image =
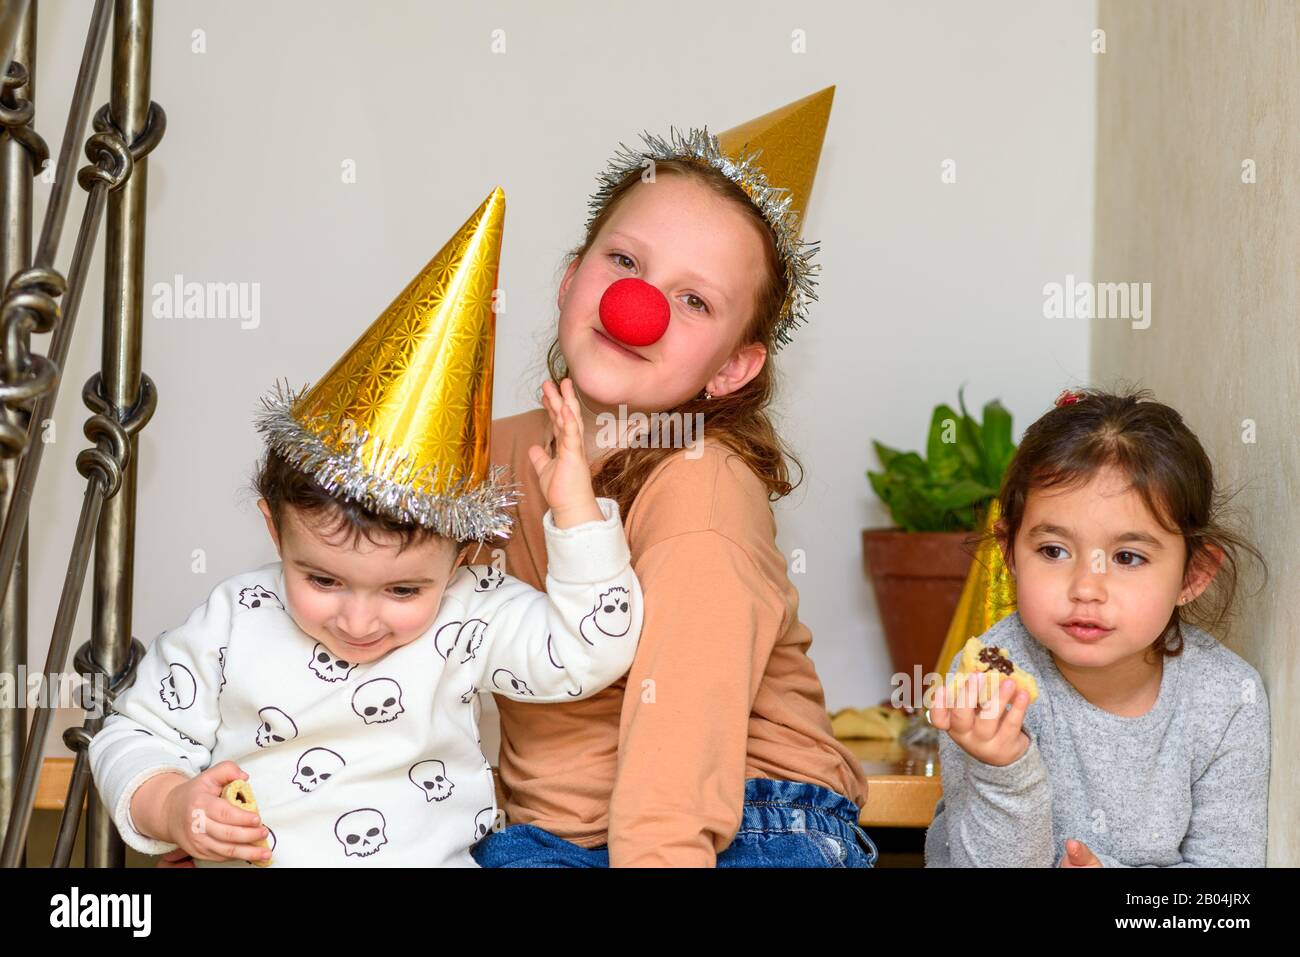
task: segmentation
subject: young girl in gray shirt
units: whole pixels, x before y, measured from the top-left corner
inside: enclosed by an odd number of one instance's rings
[[[1036,700],[998,671],[958,676],[955,658],[947,685],[933,688],[930,722],[939,729],[943,793],[925,840],[926,866],[1197,867],[1265,865],[1270,740],[1269,703],[1257,670],[1196,624],[1220,625],[1233,604],[1241,556],[1259,551],[1224,526],[1210,460],[1177,412],[1139,392],[1125,397],[1087,390],[1063,393],[1055,407],[1026,430],[1000,491],[1001,518],[994,532],[1015,581],[1018,609],[980,636],[984,645],[1005,649],[1005,658],[1038,680]]]

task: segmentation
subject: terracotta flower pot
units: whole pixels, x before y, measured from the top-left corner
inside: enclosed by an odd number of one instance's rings
[[[972,559],[962,545],[969,532],[908,532],[897,529],[863,529],[864,567],[871,580],[894,669],[910,676],[917,664],[925,674],[934,668],[960,597]]]

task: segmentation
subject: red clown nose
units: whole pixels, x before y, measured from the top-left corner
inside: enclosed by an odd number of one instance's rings
[[[602,323],[611,336],[624,344],[636,346],[650,345],[659,340],[666,330],[670,319],[670,306],[665,296],[654,285],[633,277],[626,277],[610,285],[602,296],[599,306],[599,315]]]

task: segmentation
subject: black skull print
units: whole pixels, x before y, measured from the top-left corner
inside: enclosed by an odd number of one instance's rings
[[[505,577],[503,570],[491,565],[467,565],[463,567],[463,571],[472,577],[475,583],[475,592],[485,592],[498,588],[504,583]]]
[[[311,657],[308,663],[311,671],[317,678],[330,683],[342,681],[350,676],[356,665],[343,659],[333,656],[320,642],[316,642],[313,648]]]
[[[345,760],[335,751],[321,746],[306,751],[299,757],[291,783],[297,786],[303,793],[310,793],[329,780],[346,765]]]
[[[534,692],[523,679],[519,678],[509,670],[504,668],[499,668],[492,673],[492,680],[494,688],[505,693],[517,696],[534,696]]]
[[[383,814],[375,808],[361,808],[347,812],[336,820],[334,832],[337,839],[342,846],[346,856],[368,857],[376,853],[389,842],[385,834],[386,821]]]
[[[193,674],[186,666],[173,662],[169,667],[167,674],[160,683],[159,698],[166,704],[169,711],[189,709],[195,703],[197,685]]]
[[[626,588],[616,586],[602,592],[593,610],[582,620],[579,630],[583,638],[589,644],[594,645],[597,640],[602,638],[621,637],[627,634],[631,624],[630,595]]]
[[[464,663],[474,659],[483,642],[487,627],[487,622],[480,619],[471,619],[463,622],[454,621],[440,627],[435,635],[435,648],[442,659]]]
[[[254,609],[262,607],[274,607],[284,611],[284,606],[276,594],[262,586],[258,585],[241,589],[239,597],[239,604],[247,608]]]
[[[298,726],[289,715],[277,707],[264,707],[258,711],[259,722],[255,736],[255,743],[258,748],[272,747],[297,737],[298,733]]]
[[[446,765],[442,760],[430,759],[413,764],[408,772],[408,779],[424,794],[426,802],[441,802],[450,797],[455,785],[447,775]]]
[[[395,680],[388,678],[376,678],[361,684],[354,693],[352,699],[352,709],[367,725],[391,722],[405,711],[401,701],[401,688]]]

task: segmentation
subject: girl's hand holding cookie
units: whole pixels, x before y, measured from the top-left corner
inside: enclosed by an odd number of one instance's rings
[[[1030,740],[1021,728],[1029,702],[1029,695],[1009,678],[1003,678],[985,705],[979,705],[981,684],[988,679],[985,672],[958,675],[950,688],[945,682],[934,689],[934,703],[929,712],[931,725],[947,732],[951,738],[971,756],[989,765],[1006,766],[1018,760],[1028,749]],[[1009,700],[1012,708],[1005,709]]]
[[[590,464],[587,459],[582,418],[571,379],[564,378],[558,391],[552,381],[543,382],[543,403],[548,412],[556,439],[554,458],[539,445],[532,445],[529,450],[530,459],[539,479],[541,490],[551,510],[556,527],[565,528],[591,521],[601,521],[605,518],[597,505],[591,482]]]

